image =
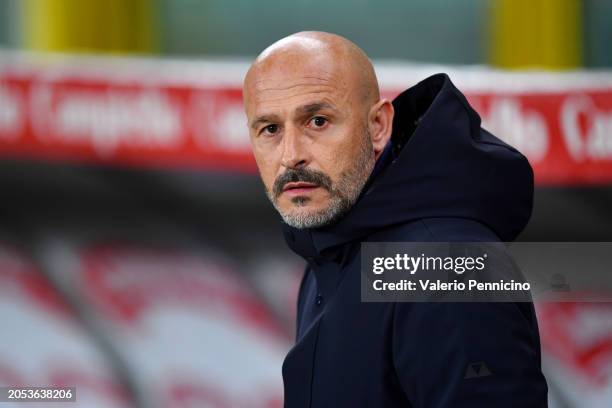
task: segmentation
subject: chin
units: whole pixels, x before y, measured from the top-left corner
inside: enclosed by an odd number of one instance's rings
[[[316,207],[312,205],[305,205],[301,206],[295,205],[283,212],[285,217],[313,217],[321,213],[323,209]]]
[[[307,205],[308,206],[299,207],[295,206],[287,211],[280,212],[285,223],[297,229],[303,229],[324,227],[333,221],[336,217],[328,206],[324,207]]]

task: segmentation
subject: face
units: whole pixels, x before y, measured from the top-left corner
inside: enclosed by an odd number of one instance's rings
[[[375,156],[368,124],[369,108],[356,90],[351,88],[350,79],[331,69],[323,71],[317,63],[307,67],[302,64],[285,64],[257,74],[245,87],[245,104],[251,141],[255,158],[268,196],[287,224],[297,228],[314,228],[324,226],[336,220],[354,204],[373,168]]]

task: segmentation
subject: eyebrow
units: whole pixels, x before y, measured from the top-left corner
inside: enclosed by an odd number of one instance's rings
[[[328,103],[324,102],[313,102],[315,103],[308,104],[297,108],[297,112],[299,116],[308,116],[318,112],[325,109],[333,110],[335,111],[334,107]]]
[[[274,122],[278,117],[275,115],[263,115],[256,118],[251,122],[250,126],[252,129],[256,129],[260,124]]]
[[[337,111],[332,105],[326,102],[314,102],[298,107],[296,110],[297,115],[301,117],[305,116],[309,116],[314,114],[322,110],[328,109],[333,111]],[[278,121],[278,116],[273,114],[269,115],[265,114],[255,118],[250,125],[251,128],[256,129],[260,124],[264,123],[268,123]]]

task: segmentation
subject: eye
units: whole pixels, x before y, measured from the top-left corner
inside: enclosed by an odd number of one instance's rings
[[[262,133],[270,134],[274,135],[277,131],[278,133],[278,125],[274,124],[271,124],[266,126],[262,129]]]
[[[310,121],[310,122],[315,128],[319,128],[326,127],[324,126],[328,123],[328,119],[324,117],[320,116],[314,116]]]

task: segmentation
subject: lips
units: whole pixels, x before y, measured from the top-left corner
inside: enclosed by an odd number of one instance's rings
[[[283,193],[287,193],[291,195],[300,195],[308,193],[319,187],[319,185],[313,183],[303,182],[288,182],[283,188]]]

